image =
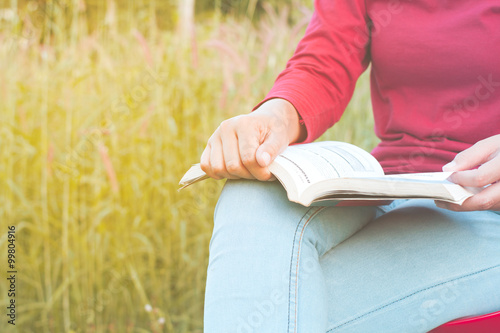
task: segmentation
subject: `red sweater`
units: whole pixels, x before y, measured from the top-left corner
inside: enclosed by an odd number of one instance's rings
[[[387,173],[440,171],[442,166],[453,159],[456,154],[480,140],[500,133],[500,0],[316,0],[314,15],[303,38],[286,68],[279,76],[265,100],[277,97],[290,101],[304,120],[308,134],[306,142],[311,142],[338,121],[350,99],[358,77],[371,64],[371,92],[375,123],[375,131],[381,142],[372,152]]]

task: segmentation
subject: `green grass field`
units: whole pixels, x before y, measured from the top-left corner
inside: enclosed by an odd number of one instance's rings
[[[177,193],[178,181],[191,164],[197,162],[208,138],[222,120],[248,111],[264,97],[303,33],[308,14],[295,10],[292,25],[286,10],[266,13],[257,24],[245,19],[208,15],[197,22],[194,40],[183,42],[173,30],[161,27],[147,7],[139,13],[128,7],[116,8],[114,21],[104,13],[95,13],[95,27],[82,18],[84,9],[72,6],[56,10],[40,26],[20,24],[24,15],[33,15],[39,9],[32,5],[31,11],[13,18],[3,17],[1,21],[0,42],[0,240],[2,276],[0,280],[1,332],[202,332],[204,287],[213,210],[224,181],[209,180]],[[344,118],[321,138],[351,142],[369,150],[375,145],[369,97],[368,81],[366,75],[358,83],[358,88]],[[7,289],[7,226],[15,226],[16,327],[6,323]]]

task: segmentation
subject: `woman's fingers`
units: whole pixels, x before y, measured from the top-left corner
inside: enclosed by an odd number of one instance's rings
[[[223,154],[222,146],[222,142],[219,135],[214,137],[214,138],[211,144],[210,159],[210,171],[209,175],[215,179],[224,179],[229,175],[225,166],[225,162]]]
[[[259,109],[249,114],[237,116],[222,122],[210,139],[201,157],[201,168],[209,176],[216,179],[229,178],[246,178],[262,180],[268,180],[275,179],[268,169],[272,161],[288,146],[289,142],[295,142],[296,137],[302,136],[298,113],[288,101],[279,99],[272,99],[260,105]]]
[[[232,128],[226,131],[222,130],[221,133],[222,149],[226,168],[227,172],[226,178],[243,178],[252,179],[254,178],[251,173],[247,169],[242,162],[240,155],[239,146],[239,139],[234,130]]]
[[[500,210],[500,183],[496,183],[487,187],[477,194],[466,200],[462,205],[464,210]]]
[[[211,176],[210,174],[211,172],[210,157],[211,153],[211,148],[210,139],[200,157],[200,166],[203,171],[208,175]]]
[[[283,142],[283,137],[281,137],[274,132],[270,132],[266,137],[265,141],[261,144],[257,150],[256,155],[257,162],[262,166],[267,166],[286,148],[287,144],[286,142]]]
[[[486,162],[491,159],[496,155],[497,155],[500,148],[500,135],[497,135],[478,142],[469,148],[457,154],[453,161],[444,166],[443,167],[443,171],[447,171],[452,172],[472,169],[473,168]]]
[[[479,168],[472,170],[468,170],[455,172],[451,177],[451,181],[452,181],[463,186],[482,187],[493,183],[500,180],[500,156],[498,155],[483,164]]]
[[[440,201],[435,201],[436,205],[441,208],[456,211],[465,211],[488,210],[500,210],[500,183],[496,183],[487,187],[477,194],[469,198],[461,205]]]
[[[267,165],[263,166],[258,163],[256,153],[260,145],[260,138],[263,134],[258,132],[260,132],[258,127],[252,127],[241,127],[238,133],[238,137],[240,138],[238,142],[241,159],[243,164],[253,177],[259,180],[269,180],[272,176],[267,167]],[[265,140],[265,134],[264,137]]]
[[[490,210],[500,210],[500,135],[496,135],[480,141],[471,147],[458,154],[453,161],[443,167],[443,171],[450,171],[454,172],[450,178],[453,182],[463,186],[480,187],[485,187],[482,191],[466,200],[462,205],[458,205],[449,203],[436,201],[436,206],[457,211]],[[471,169],[478,166],[480,166],[476,169]]]
[[[456,155],[455,159],[450,163],[443,167],[443,171],[450,171],[454,172],[451,178],[452,181],[463,186],[482,187],[493,183],[500,180],[500,134],[478,142],[469,148]],[[476,169],[472,169],[478,166],[480,166]]]
[[[267,168],[259,165],[256,158],[256,152],[260,145],[261,137],[265,140],[265,135],[262,134],[262,128],[268,128],[264,123],[264,118],[244,117],[239,116],[222,122],[210,139],[200,159],[202,170],[209,176],[215,179],[230,178],[228,179],[241,178],[267,180],[271,179],[272,175]]]

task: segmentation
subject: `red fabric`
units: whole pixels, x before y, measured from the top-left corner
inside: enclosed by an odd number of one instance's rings
[[[492,313],[480,316],[460,319],[455,320],[442,325],[428,332],[429,333],[475,333],[482,332],[486,333],[489,332],[500,332],[500,312]]]
[[[311,142],[338,121],[352,95],[356,80],[371,62],[371,90],[376,134],[382,141],[372,152],[387,173],[438,171],[458,153],[480,140],[500,133],[500,3],[496,0],[457,0],[451,1],[415,0],[315,0],[315,12],[304,37],[264,101],[276,97],[290,101],[304,120],[308,135],[305,142]]]

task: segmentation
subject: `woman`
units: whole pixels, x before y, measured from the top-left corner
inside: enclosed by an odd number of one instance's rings
[[[210,250],[205,306],[205,332],[425,332],[455,318],[500,311],[500,213],[500,151],[500,2],[492,0],[465,1],[405,0],[316,0],[314,15],[303,39],[266,98],[254,112],[224,121],[210,138],[201,158],[202,169],[214,179],[229,178],[215,210],[215,224]],[[371,62],[372,99],[377,135],[382,141],[372,152],[387,173],[454,171],[452,181],[465,186],[489,186],[460,205],[422,200],[399,200],[388,206],[372,207],[305,207],[289,202],[281,185],[276,182],[262,182],[273,179],[266,166],[291,143],[312,142],[339,119],[352,94],[356,80]]]

